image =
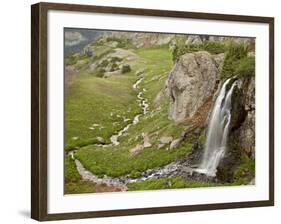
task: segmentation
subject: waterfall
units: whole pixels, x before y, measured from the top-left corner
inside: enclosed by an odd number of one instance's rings
[[[223,157],[227,149],[227,142],[229,130],[229,127],[231,119],[231,99],[232,95],[236,82],[233,83],[230,89],[226,93],[226,87],[231,79],[227,79],[224,83],[215,102],[211,115],[210,120],[208,125],[206,142],[204,148],[204,152],[202,161],[199,167],[196,171],[202,173],[206,174],[208,176],[216,176],[217,167],[220,161]]]

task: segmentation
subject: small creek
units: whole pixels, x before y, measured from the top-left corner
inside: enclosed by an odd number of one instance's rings
[[[149,106],[147,102],[147,99],[142,96],[145,91],[146,91],[143,87],[140,92],[137,95],[137,100],[138,104],[141,108],[142,109],[142,113],[135,115],[135,116],[132,122],[128,124],[116,134],[112,135],[110,138],[111,143],[106,145],[102,145],[103,147],[114,146],[119,145],[120,143],[118,140],[118,138],[122,136],[123,134],[127,132],[131,125],[136,125],[139,121],[140,116],[143,115],[144,115],[148,112],[148,108]],[[143,80],[143,76],[142,78],[138,79],[132,86],[134,90],[137,90],[139,85]]]
[[[113,186],[117,187],[123,191],[127,190],[126,184],[130,182],[143,181],[154,176],[157,176],[157,173],[153,174],[148,174],[152,170],[148,170],[142,173],[140,178],[133,179],[126,175],[116,178],[111,177],[107,176],[99,177],[87,170],[85,168],[79,160],[75,158],[74,154],[75,154],[77,150],[71,150],[68,154],[75,162],[77,170],[83,179],[89,181],[94,182],[98,184],[104,184]],[[96,146],[103,147],[107,147],[119,145],[120,143],[118,139],[127,132],[130,126],[138,124],[141,116],[147,114],[149,106],[147,99],[142,94],[147,90],[144,88],[142,88],[137,95],[137,101],[139,106],[142,110],[142,113],[137,114],[132,120],[133,121],[120,130],[115,134],[113,134],[110,138],[111,143],[107,144],[96,144]],[[143,77],[139,78],[132,86],[134,90],[139,90],[139,84],[143,81]]]
[[[174,161],[167,165],[162,167],[158,167],[151,169],[149,169],[145,171],[140,174],[140,177],[136,178],[132,178],[128,175],[126,175],[120,176],[116,178],[104,175],[103,177],[100,177],[87,170],[81,163],[79,160],[74,158],[74,152],[70,152],[71,157],[75,160],[75,162],[77,169],[83,180],[85,180],[93,182],[97,184],[105,184],[109,186],[113,186],[118,188],[122,191],[126,191],[127,189],[127,184],[130,183],[136,182],[140,182],[144,181],[148,179],[153,179],[169,177],[172,175],[175,175],[180,173],[184,173],[188,176],[192,176],[193,174],[194,169],[191,168],[185,164],[184,163],[183,165],[181,161]]]
[[[132,125],[135,125],[140,122],[139,121],[140,116],[145,115],[148,111],[149,106],[147,100],[147,99],[142,96],[143,94],[146,90],[145,88],[142,88],[137,95],[137,101],[139,106],[142,110],[142,113],[136,114],[131,123],[127,124],[125,127],[120,130],[115,134],[113,134],[110,138],[110,142],[112,143],[106,144],[95,144],[98,146],[103,147],[107,147],[116,146],[120,144],[120,143],[118,140],[118,138],[125,134]],[[139,79],[138,79],[132,86],[134,90],[138,90],[138,88],[139,84],[143,81],[143,77]]]

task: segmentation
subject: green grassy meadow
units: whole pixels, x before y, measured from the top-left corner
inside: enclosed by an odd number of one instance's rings
[[[191,151],[192,145],[188,142],[181,143],[181,146],[173,150],[167,150],[167,148],[157,149],[157,137],[164,135],[170,135],[176,137],[180,135],[182,128],[172,121],[168,119],[168,98],[161,99],[161,106],[154,105],[154,100],[158,93],[162,91],[167,77],[173,65],[171,53],[166,46],[157,48],[143,49],[133,50],[139,57],[131,72],[117,76],[113,76],[106,78],[101,78],[94,76],[86,69],[81,72],[75,79],[74,83],[70,88],[66,96],[65,105],[65,150],[67,151],[80,147],[75,155],[81,162],[85,168],[97,175],[101,176],[105,175],[116,177],[127,174],[136,177],[143,171],[148,169],[165,165],[185,155]],[[126,125],[124,118],[132,119],[137,114],[142,112],[136,100],[137,91],[131,87],[140,77],[134,76],[135,72],[142,68],[146,68],[142,76],[144,78],[139,87],[147,89],[142,96],[148,99],[150,113],[140,117],[139,123],[130,127],[127,133],[119,138],[120,144],[117,146],[108,147],[104,148],[96,146],[97,141],[96,137],[102,137],[109,144],[111,135]],[[85,184],[81,187],[81,180],[78,178],[69,180],[68,176],[77,176],[74,170],[74,161],[65,162],[66,176],[67,192],[76,193],[78,187],[83,188],[83,192],[89,190]],[[129,151],[132,148],[137,144],[143,142],[142,133],[147,133],[151,136],[150,141],[152,147],[145,149],[136,156],[132,156]],[[74,186],[77,181],[77,187]]]

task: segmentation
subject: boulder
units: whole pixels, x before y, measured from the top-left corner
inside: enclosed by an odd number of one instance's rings
[[[182,141],[182,138],[179,138],[174,140],[170,143],[170,147],[168,148],[173,149],[174,149],[178,147]]]
[[[166,144],[161,143],[157,145],[159,146],[157,148],[159,149],[164,148]]]
[[[162,138],[161,136],[159,140],[161,144],[168,144],[172,142],[173,141],[173,137],[169,136],[162,136]]]
[[[212,57],[209,53],[204,51],[200,51],[200,52],[184,54],[174,66],[168,77],[166,82],[166,86],[170,100],[170,104],[169,113],[170,118],[177,122],[181,122],[188,118],[190,118],[194,116],[199,108],[213,95],[216,86],[216,82],[218,75],[218,69],[215,62]]]
[[[144,148],[145,147],[141,144],[137,144],[134,148],[130,149],[130,153],[133,157],[134,156],[140,153]]]
[[[101,137],[97,136],[99,137],[96,137],[97,141],[101,144],[105,144],[105,140]]]
[[[144,148],[148,148],[152,146],[152,144],[148,141],[150,141],[149,137],[147,133],[144,133],[142,134],[144,142],[143,146]]]

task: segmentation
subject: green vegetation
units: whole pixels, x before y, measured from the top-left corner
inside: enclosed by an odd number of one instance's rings
[[[115,132],[123,127],[127,123],[123,121],[123,117],[132,119],[134,115],[140,112],[140,109],[136,101],[136,92],[131,87],[132,83],[137,79],[129,73],[122,76],[114,76],[107,79],[103,79],[97,78],[83,71],[79,76],[71,88],[65,100],[65,149],[70,150],[76,147],[97,143],[96,137],[101,137],[109,141],[109,137]]]
[[[172,65],[171,55],[167,48],[158,48],[149,49],[139,49],[135,51],[140,58],[136,67],[124,76],[116,76],[105,79],[101,79],[100,83],[105,81],[109,81],[108,89],[103,89],[103,95],[102,100],[106,99],[108,94],[114,92],[111,105],[113,106],[106,111],[103,106],[102,111],[97,108],[92,109],[102,122],[98,122],[104,125],[107,121],[111,127],[114,120],[106,121],[110,116],[104,112],[114,110],[118,107],[120,95],[116,92],[116,88],[119,88],[127,84],[131,86],[136,79],[131,75],[138,69],[145,67],[146,71],[143,75],[144,79],[139,88],[147,88],[143,95],[148,99],[150,105],[150,109],[153,115],[149,114],[140,118],[140,122],[136,125],[131,126],[127,135],[119,137],[120,145],[112,147],[103,148],[92,145],[79,149],[76,155],[85,167],[97,175],[107,175],[116,177],[125,174],[129,174],[133,177],[138,177],[142,171],[151,168],[164,165],[182,156],[191,151],[192,144],[186,143],[179,148],[171,151],[165,148],[161,149],[157,149],[158,139],[159,135],[168,135],[177,136],[182,132],[182,127],[176,125],[168,119],[168,99],[163,103],[162,107],[157,110],[153,107],[153,101],[163,86],[169,71]],[[132,148],[144,141],[140,133],[151,133],[150,141],[153,145],[151,148],[145,149],[136,156],[132,156],[129,151]],[[109,128],[105,128],[108,134],[100,135],[106,139],[115,131]],[[118,86],[112,85],[112,79],[120,80],[123,84]],[[139,105],[132,103],[131,104],[135,111],[139,110]],[[130,104],[130,100],[128,103],[123,103],[127,110]],[[127,92],[134,91],[130,87]],[[87,79],[87,86],[91,82]],[[132,92],[135,100],[135,96],[136,92]],[[98,93],[94,92],[96,98]],[[108,105],[108,103],[104,103],[101,105]],[[85,113],[83,110],[79,113]],[[125,116],[131,118],[133,116]],[[93,80],[97,79],[92,77]],[[121,121],[119,122],[124,125]],[[95,91],[100,92],[100,90]]]
[[[122,74],[127,73],[131,71],[131,69],[130,65],[126,65],[128,64],[124,65],[123,64],[121,71]]]
[[[92,146],[83,147],[77,152],[76,156],[81,162],[87,170],[89,170],[97,175],[101,176],[106,175],[116,177],[127,174],[133,174],[133,176],[137,176],[137,172],[141,172],[151,168],[162,166],[167,164],[178,158],[182,157],[187,153],[191,151],[192,145],[188,144],[182,145],[181,147],[174,150],[158,149],[156,147],[152,147],[144,150],[139,154],[135,156],[130,155],[128,146],[130,147],[134,147],[133,143],[128,145],[120,146],[109,148],[103,148]]]
[[[64,173],[65,181],[66,183],[71,182],[75,182],[81,180],[80,174],[78,172],[76,168],[76,166],[74,162],[74,160],[72,160],[70,156],[65,156],[65,175]]]
[[[246,155],[243,155],[239,166],[237,170],[235,171],[234,176],[234,184],[239,185],[244,184],[248,184],[255,176],[255,160],[250,158]]]
[[[234,75],[246,77],[244,76],[254,76],[255,74],[255,57],[246,57],[244,58],[239,60],[236,64],[235,70],[234,71]]]
[[[247,57],[249,49],[248,45],[244,44],[231,43],[227,50],[224,62],[222,69],[220,78],[222,79],[226,79],[231,77],[235,75],[238,76],[250,76],[255,74],[255,58],[253,57]]]
[[[64,177],[65,187],[64,192],[65,194],[76,193],[83,193],[94,192],[95,190],[95,184],[91,182],[85,181],[82,180],[76,168],[76,166],[74,162],[74,160],[72,160],[70,156],[65,156],[65,165],[64,163],[65,171]]]
[[[68,65],[73,65],[80,61],[82,61],[88,58],[88,57],[89,56],[78,53],[74,53],[69,55],[65,58],[65,63],[68,67]]]
[[[149,179],[142,182],[136,182],[127,184],[129,191],[146,190],[166,189],[190,188],[205,187],[210,187],[219,186],[219,184],[215,183],[208,182],[190,181],[185,180],[181,177],[172,177],[168,178],[154,179]]]
[[[255,57],[249,56],[248,55],[249,50],[254,50],[254,41],[250,41],[250,43],[236,43],[230,40],[222,41],[206,41],[201,44],[192,44],[186,45],[184,39],[178,39],[175,47],[172,53],[173,57],[173,61],[177,61],[183,55],[187,53],[191,53],[201,51],[207,51],[211,54],[225,53],[225,58],[220,77],[222,79],[226,79],[236,75],[238,77],[243,76],[251,76],[255,75]]]
[[[64,193],[67,194],[75,194],[86,193],[90,193],[95,192],[95,183],[81,180],[82,181],[66,183],[65,186]]]
[[[204,145],[206,140],[206,136],[203,134],[201,134],[198,139],[198,143],[202,145]]]
[[[224,53],[226,50],[226,45],[224,42],[220,41],[207,41],[201,44],[191,44],[187,45],[180,43],[182,44],[176,45],[176,46],[173,51],[173,61],[178,61],[179,57],[187,53],[191,53],[199,51],[207,51],[211,54],[215,54]]]

